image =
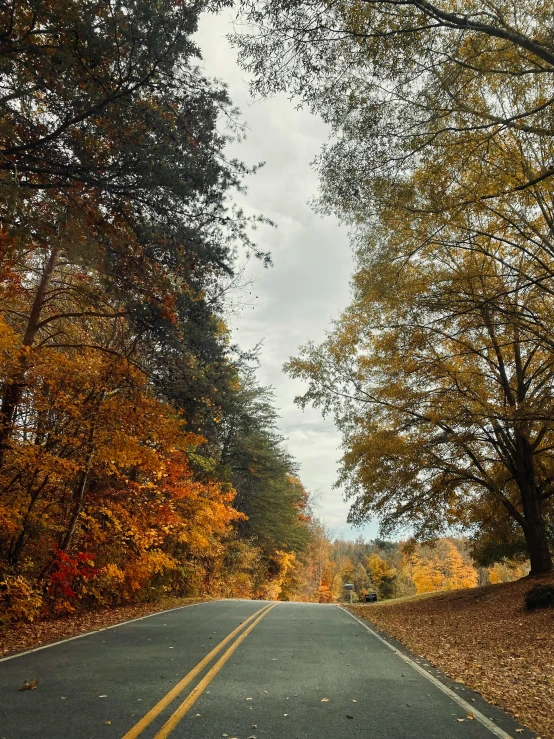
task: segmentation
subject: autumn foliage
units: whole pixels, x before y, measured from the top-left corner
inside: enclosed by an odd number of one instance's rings
[[[550,575],[536,580],[533,587],[531,578],[469,590],[460,590],[374,605],[354,605],[355,613],[400,641],[423,660],[442,671],[464,688],[476,690],[490,703],[500,706],[544,739],[554,736],[554,715],[551,709],[554,696],[552,656],[554,645],[551,608],[527,611],[524,604],[526,595],[532,587],[554,591],[554,578]]]
[[[96,607],[157,600],[164,595],[220,595],[250,597],[288,597],[309,536],[308,499],[276,430],[271,393],[256,385],[251,360],[230,344],[222,314],[239,244],[268,261],[249,239],[251,220],[233,206],[231,195],[249,168],[224,156],[225,136],[218,131],[221,115],[233,128],[234,114],[225,89],[204,77],[196,65],[198,51],[192,40],[200,11],[212,9],[211,3],[183,4],[169,0],[110,3],[82,0],[68,3],[8,2],[0,8],[0,71],[3,94],[0,103],[0,371],[0,617],[4,623]],[[267,531],[255,515],[260,509],[273,521]]]
[[[527,553],[533,576],[553,571],[554,471],[553,245],[554,69],[551,1],[461,0],[454,2],[369,0],[338,3],[241,0],[242,23],[234,38],[244,67],[254,75],[252,87],[262,95],[285,90],[322,117],[330,127],[330,137],[316,161],[321,185],[318,206],[325,213],[333,213],[351,228],[355,265],[351,301],[320,344],[307,343],[286,367],[291,375],[309,384],[299,401],[333,414],[344,441],[340,481],[352,503],[350,520],[357,524],[378,517],[384,536],[407,528],[424,541],[462,529],[471,537],[474,556],[484,565]]]
[[[2,542],[7,570],[3,580],[7,600],[12,602],[14,583],[33,583],[34,593],[57,610],[72,610],[77,602],[108,604],[128,600],[144,588],[161,593],[199,590],[207,560],[218,560],[219,540],[242,515],[231,506],[235,493],[227,483],[195,480],[187,455],[204,442],[202,438],[186,431],[180,414],[154,397],[144,375],[123,359],[83,348],[68,355],[57,351],[36,352],[29,362],[25,377],[25,397],[19,408],[20,425],[13,436],[2,467]],[[4,357],[12,357],[19,349],[15,335],[11,349],[5,346]]]
[[[322,539],[318,544],[318,532],[314,531],[310,547],[306,574],[310,577],[302,592],[306,598],[323,602],[339,602],[350,598],[344,587],[345,583],[353,584],[353,600],[363,602],[367,593],[375,593],[380,601],[433,592],[470,589],[485,585],[511,582],[525,577],[529,571],[529,564],[525,561],[511,561],[486,567],[481,566],[472,559],[468,541],[464,539],[441,538],[426,544],[421,544],[412,539],[401,541],[389,541],[378,539],[367,541],[360,539],[352,541]]]

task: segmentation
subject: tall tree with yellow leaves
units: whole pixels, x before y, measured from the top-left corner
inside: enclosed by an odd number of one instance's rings
[[[517,317],[530,311],[543,311],[546,316],[553,308],[541,289],[522,285],[496,261],[470,251],[429,246],[429,257],[422,249],[398,267],[390,255],[387,229],[381,228],[360,252],[353,301],[322,346],[310,346],[287,366],[290,373],[311,383],[301,402],[312,402],[326,411],[333,411],[344,436],[343,481],[355,501],[350,515],[352,521],[362,521],[369,515],[379,515],[386,530],[407,521],[421,534],[439,535],[450,524],[478,525],[480,513],[490,505],[501,507],[522,529],[534,574],[552,570],[548,530],[553,516],[554,460],[551,453],[554,427],[550,389],[554,380],[554,354],[524,329]],[[505,306],[505,311],[493,309],[490,304]]]
[[[444,533],[450,523],[460,523],[475,533],[497,517],[503,530],[519,528],[536,574],[552,570],[551,542],[553,479],[551,452],[554,254],[551,236],[553,223],[554,87],[551,8],[547,2],[497,3],[463,0],[453,4],[412,1],[363,0],[337,4],[267,0],[260,4],[243,0],[242,11],[252,25],[235,37],[244,65],[255,73],[254,87],[263,93],[285,88],[325,117],[335,137],[324,149],[318,162],[322,184],[321,207],[336,212],[355,229],[358,265],[353,302],[320,348],[310,347],[288,366],[293,375],[312,381],[304,400],[335,411],[345,443],[343,480],[356,500],[351,514],[354,521],[376,513],[387,527],[406,519],[421,533]]]
[[[378,591],[381,598],[384,599],[391,598],[394,594],[397,573],[395,569],[389,566],[377,553],[372,553],[367,560],[367,568],[371,581]]]

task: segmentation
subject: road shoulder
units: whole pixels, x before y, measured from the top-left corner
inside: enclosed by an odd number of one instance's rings
[[[212,601],[212,598],[167,598],[156,604],[151,603],[123,606],[70,615],[61,618],[34,622],[17,623],[0,632],[0,660],[37,648],[49,646],[71,638],[75,638],[126,623],[133,620],[183,607]]]
[[[550,735],[543,733],[539,736],[530,728],[519,722],[516,718],[501,707],[488,701],[468,684],[460,680],[455,680],[424,655],[415,653],[404,643],[397,639],[372,620],[369,610],[365,613],[363,607],[356,606],[350,607],[346,606],[342,609],[349,613],[362,625],[371,632],[377,635],[393,649],[416,665],[420,672],[427,673],[433,681],[437,681],[495,724],[512,737],[527,737],[533,739],[550,739]]]

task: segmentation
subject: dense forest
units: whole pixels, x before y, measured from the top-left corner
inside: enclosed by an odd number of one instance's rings
[[[233,291],[238,247],[269,263],[249,238],[253,223],[232,205],[248,166],[226,158],[219,121],[241,128],[224,87],[206,78],[197,66],[199,51],[192,40],[200,12],[217,9],[217,3],[176,3],[171,0],[108,3],[87,1],[4,2],[0,8],[1,148],[0,248],[0,608],[4,621],[175,595],[276,597],[310,542],[308,498],[279,434],[271,390],[257,385],[254,358],[232,345],[225,321],[226,298]]]

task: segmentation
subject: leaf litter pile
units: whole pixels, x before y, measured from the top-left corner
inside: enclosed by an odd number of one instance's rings
[[[97,630],[126,621],[181,606],[203,602],[210,599],[172,598],[166,598],[158,603],[146,603],[92,611],[84,613],[68,615],[61,618],[32,622],[19,622],[0,631],[0,657],[13,652],[36,647],[62,639]]]
[[[528,612],[524,606],[524,595],[536,582],[554,585],[554,576],[536,580],[529,579],[472,589],[438,593],[430,597],[399,602],[390,601],[350,607],[354,613],[392,636],[452,678],[479,692],[486,700],[510,713],[519,721],[539,733],[541,739],[554,739],[554,609],[550,608]]]

